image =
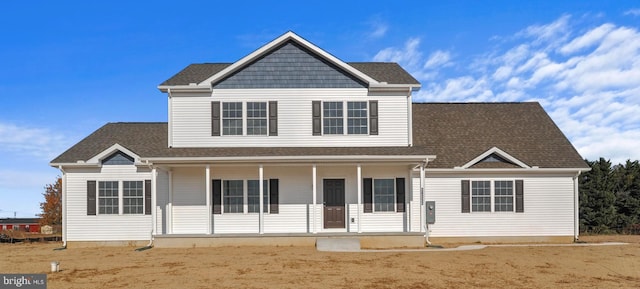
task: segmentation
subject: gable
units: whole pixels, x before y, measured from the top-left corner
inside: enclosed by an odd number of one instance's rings
[[[102,164],[105,165],[133,165],[134,163],[134,158],[120,151],[117,151],[103,160],[102,159]]]
[[[367,88],[366,84],[335,65],[330,63],[294,41],[290,40],[277,47],[270,52],[248,64],[239,70],[217,82],[212,84],[213,89],[270,88]]]
[[[518,165],[509,160],[506,159],[495,153],[492,153],[481,160],[470,166],[469,168],[522,168]]]

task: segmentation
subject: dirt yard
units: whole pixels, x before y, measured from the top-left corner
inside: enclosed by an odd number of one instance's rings
[[[621,246],[558,247],[491,247],[474,251],[432,252],[326,253],[307,247],[237,247],[215,248],[164,249],[158,248],[137,252],[131,247],[55,250],[61,243],[0,244],[0,273],[48,273],[48,288],[640,288],[640,236],[591,236],[581,238],[587,242],[619,241],[631,243]],[[61,272],[49,273],[51,261],[59,261]]]

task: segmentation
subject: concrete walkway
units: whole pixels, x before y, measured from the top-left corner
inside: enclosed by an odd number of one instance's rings
[[[613,246],[628,245],[628,243],[616,242],[590,243],[555,244],[508,244],[486,245],[479,244],[469,245],[464,245],[453,248],[434,248],[404,249],[361,249],[360,246],[359,240],[355,239],[337,239],[327,238],[325,242],[318,239],[316,247],[318,251],[336,252],[437,252],[460,251],[478,250],[490,247],[575,247],[598,246]]]

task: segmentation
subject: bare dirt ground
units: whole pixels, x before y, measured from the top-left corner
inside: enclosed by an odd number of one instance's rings
[[[619,236],[585,236],[580,239],[589,242],[627,242],[631,244],[618,246],[558,247],[493,247],[472,251],[442,252],[372,252],[353,253],[319,252],[311,247],[244,247],[165,249],[158,248],[137,252],[132,247],[80,248],[54,251],[61,243],[0,244],[0,273],[48,273],[48,288],[640,288],[640,236]],[[61,272],[49,273],[51,261],[60,261]]]

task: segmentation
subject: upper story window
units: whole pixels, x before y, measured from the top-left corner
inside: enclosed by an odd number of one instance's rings
[[[211,103],[211,115],[212,119],[211,126],[211,132],[212,136],[262,135],[277,136],[277,101],[261,102],[219,102],[215,101]]]
[[[247,135],[267,135],[267,102],[247,102]]]
[[[337,101],[326,102],[314,101],[312,104],[313,108],[312,112],[313,124],[313,135],[378,135],[378,130],[377,101],[361,101],[347,102]]]
[[[324,134],[343,134],[344,129],[343,118],[343,102],[323,102],[323,130]]]
[[[368,132],[367,117],[368,119],[367,110],[367,102],[347,102],[347,120],[348,134],[367,134]]]
[[[223,135],[243,135],[243,107],[242,102],[226,102],[222,104],[222,113],[223,131]]]

